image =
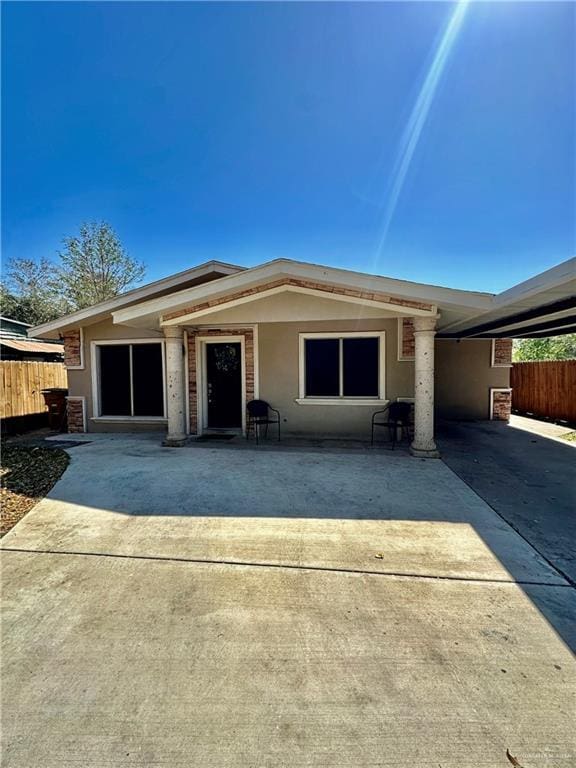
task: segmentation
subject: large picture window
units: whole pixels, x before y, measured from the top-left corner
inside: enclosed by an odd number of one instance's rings
[[[98,344],[99,416],[164,417],[164,385],[162,344],[157,342],[150,343]]]
[[[384,397],[383,387],[384,343],[383,333],[351,333],[342,335],[334,334],[301,334],[301,352],[300,398],[339,399],[359,399],[378,400]]]

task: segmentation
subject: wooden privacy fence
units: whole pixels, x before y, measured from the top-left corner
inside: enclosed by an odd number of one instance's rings
[[[63,363],[33,361],[29,362],[19,361],[0,361],[0,418],[4,419],[45,413],[46,409],[44,398],[40,391],[44,389],[57,387],[67,388],[67,373]]]
[[[530,413],[536,416],[571,422],[576,422],[576,360],[566,360],[562,361],[542,361],[514,363],[511,372],[512,402],[512,409],[521,413]]]

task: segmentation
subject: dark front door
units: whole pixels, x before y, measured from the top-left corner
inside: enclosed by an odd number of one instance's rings
[[[242,424],[242,378],[241,343],[206,343],[206,368],[207,374],[208,428],[240,428]]]

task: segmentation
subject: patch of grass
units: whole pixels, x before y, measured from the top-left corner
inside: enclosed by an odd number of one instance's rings
[[[564,440],[572,442],[576,442],[576,431],[572,431],[561,436]]]
[[[2,445],[0,461],[0,503],[1,507],[0,528],[0,537],[6,533],[41,499],[45,496],[61,476],[69,463],[69,457],[63,450],[56,448],[15,446],[8,443]]]

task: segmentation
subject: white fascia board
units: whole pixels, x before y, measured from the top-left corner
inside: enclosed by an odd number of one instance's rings
[[[337,268],[329,267],[283,259],[279,259],[269,265],[282,265],[285,272],[293,276],[312,280],[317,279],[346,287],[360,288],[369,291],[376,291],[393,295],[422,301],[437,305],[445,304],[472,309],[486,309],[492,306],[493,295],[486,293],[467,291],[420,283]]]
[[[456,321],[442,330],[453,332],[464,331],[468,328],[484,323],[499,320],[504,324],[506,317],[540,305],[544,306],[571,295],[576,291],[576,257],[568,260],[517,285],[495,296],[492,307],[487,311],[463,320]],[[502,327],[513,327],[509,324]]]
[[[283,277],[289,277],[329,283],[347,288],[381,292],[401,297],[430,303],[434,305],[453,305],[470,309],[490,309],[493,295],[475,293],[408,282],[328,267],[322,267],[301,262],[279,259],[234,275],[222,278],[215,283],[207,283],[177,292],[114,312],[113,317],[115,323],[126,324],[147,318],[159,318],[162,314],[183,309],[192,304],[211,298],[217,298],[231,292],[258,285]]]
[[[115,310],[120,308],[126,304],[145,300],[157,292],[176,287],[182,283],[215,272],[219,272],[226,276],[242,272],[246,268],[214,261],[210,261],[196,267],[139,287],[113,298],[47,323],[28,329],[28,336],[41,337],[50,335],[62,330],[93,322],[100,317],[104,317]]]
[[[495,308],[502,308],[511,304],[528,299],[542,293],[564,287],[576,280],[576,256],[558,265],[514,286],[495,297]]]

